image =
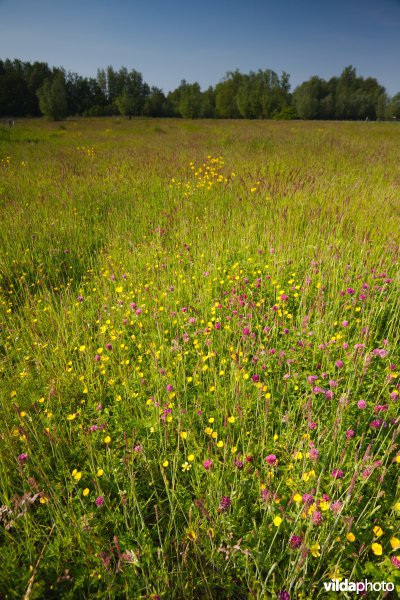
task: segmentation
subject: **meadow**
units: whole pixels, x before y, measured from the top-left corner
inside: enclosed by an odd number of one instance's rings
[[[242,121],[129,120],[124,119],[70,119],[59,124],[36,120],[17,122],[14,128],[0,127],[0,546],[1,550],[0,597],[10,599],[74,598],[119,599],[302,599],[337,598],[322,585],[334,579],[393,583],[392,599],[400,590],[400,555],[399,338],[400,126],[395,123],[353,123]]]

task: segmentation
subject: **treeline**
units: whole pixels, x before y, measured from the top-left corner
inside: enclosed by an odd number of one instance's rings
[[[31,63],[8,59],[0,62],[0,117],[44,116],[53,119],[62,119],[68,116],[110,116],[120,114],[130,118],[135,116],[201,118],[292,119],[361,120],[400,119],[400,92],[390,99],[385,89],[375,78],[365,78],[357,76],[355,68],[347,66],[340,75],[327,81],[316,76],[301,84],[291,93],[288,73],[283,72],[280,76],[271,69],[244,74],[237,70],[229,73],[215,86],[202,91],[199,84],[182,81],[178,88],[166,94],[158,87],[148,85],[140,72],[123,67],[117,70],[110,66],[105,69],[99,69],[96,78],[86,77],[57,68],[51,68],[44,62]]]

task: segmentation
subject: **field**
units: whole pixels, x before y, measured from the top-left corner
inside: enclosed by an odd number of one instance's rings
[[[0,598],[192,599],[310,599],[338,597],[323,586],[333,579],[390,583],[400,591],[400,555],[399,336],[400,128],[396,123],[362,123],[84,119],[52,124],[39,120],[16,123],[15,129],[0,127],[0,411],[0,545],[1,549]]]

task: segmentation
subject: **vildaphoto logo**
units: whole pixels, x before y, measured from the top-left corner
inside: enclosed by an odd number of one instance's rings
[[[332,581],[323,583],[324,587],[326,591],[331,591],[335,592],[348,591],[355,592],[358,594],[369,591],[379,592],[382,591],[393,591],[395,586],[393,582],[371,582],[367,580],[356,582],[350,581],[347,579],[340,581],[337,579],[333,579]]]

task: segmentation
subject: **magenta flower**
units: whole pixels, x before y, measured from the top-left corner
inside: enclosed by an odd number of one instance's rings
[[[229,509],[231,505],[231,500],[229,496],[223,496],[221,499],[220,504],[218,510],[221,512],[223,512]]]
[[[292,535],[289,541],[290,548],[293,549],[299,548],[302,542],[302,538],[296,535]]]
[[[28,454],[27,453],[23,453],[18,455],[17,459],[20,465],[21,465],[25,464],[28,458]]]
[[[339,367],[339,369],[343,367],[344,363],[342,362],[344,361],[338,360],[335,364],[338,369]]]
[[[392,564],[397,568],[400,569],[400,561],[396,556],[392,556],[391,559]]]
[[[304,495],[303,493],[302,499],[303,503],[307,504],[311,504],[313,501],[313,495],[311,494],[305,493]]]
[[[269,454],[265,459],[266,463],[270,465],[275,465],[277,463],[277,459],[276,455],[272,454]]]
[[[331,504],[331,507],[330,507],[333,512],[336,513],[340,512],[342,508],[342,504],[340,501],[336,501]]]
[[[354,430],[351,429],[346,431],[346,437],[347,439],[351,439],[354,438],[355,434]]]
[[[334,469],[332,472],[332,477],[335,479],[339,479],[343,478],[344,474],[344,472],[340,469]]]
[[[203,465],[204,469],[208,471],[209,470],[212,468],[213,464],[212,460],[208,459],[206,459],[203,463]]]
[[[322,513],[321,512],[316,510],[312,514],[311,520],[314,525],[319,525],[322,523],[323,519]]]
[[[367,404],[365,400],[362,400],[358,401],[357,405],[360,410],[364,410],[366,408]]]
[[[95,501],[95,504],[98,506],[103,506],[104,504],[104,497],[102,496],[98,496]]]
[[[172,385],[170,384],[169,383],[166,387],[166,391],[170,392],[174,391],[174,389]]]
[[[309,456],[311,460],[316,461],[319,457],[319,451],[315,448],[311,448],[309,454]]]

